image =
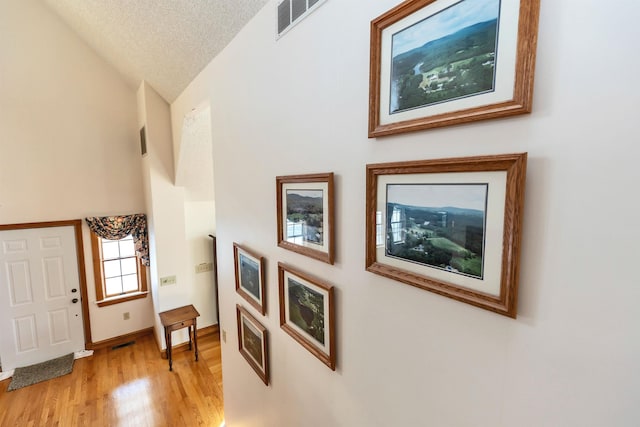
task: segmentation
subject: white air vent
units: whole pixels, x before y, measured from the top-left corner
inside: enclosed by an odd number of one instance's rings
[[[277,6],[277,38],[282,36],[295,25],[325,2],[327,0],[282,0]]]

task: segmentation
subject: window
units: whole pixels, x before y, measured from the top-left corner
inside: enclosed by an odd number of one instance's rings
[[[390,223],[391,227],[392,243],[403,243],[405,239],[406,227],[406,223],[404,210],[394,205],[393,209]]]
[[[133,238],[129,235],[119,240],[110,240],[102,238],[91,232],[95,283],[97,302],[98,306],[104,306],[146,297],[147,289],[146,269],[135,254]]]
[[[376,215],[376,246],[383,246],[384,244],[384,238],[382,220],[382,212],[377,210]]]

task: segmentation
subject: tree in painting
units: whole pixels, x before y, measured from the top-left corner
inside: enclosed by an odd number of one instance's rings
[[[387,193],[387,215],[386,255],[452,272],[479,278],[483,277],[483,265],[487,184],[466,184],[462,185],[442,184],[403,184],[388,186]]]
[[[398,112],[464,97],[492,91],[494,87],[500,0],[463,0],[397,33],[392,36],[392,64],[390,113]]]
[[[245,349],[259,365],[263,365],[262,358],[262,344],[261,335],[255,331],[247,321],[243,319],[243,345]]]
[[[261,298],[260,279],[259,274],[259,266],[257,262],[241,253],[240,252],[239,256],[241,287],[243,288],[257,299],[260,300]]]
[[[323,231],[323,190],[287,190],[286,194],[287,236],[287,240],[299,244],[310,243],[319,245],[323,245],[324,240]]]
[[[325,342],[324,307],[324,296],[293,279],[289,278],[288,283],[289,313],[289,317],[292,322],[324,346]]]

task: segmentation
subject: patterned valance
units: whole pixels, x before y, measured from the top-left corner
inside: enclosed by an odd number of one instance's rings
[[[149,255],[148,238],[146,218],[146,214],[134,214],[134,215],[100,217],[89,217],[85,218],[90,230],[102,238],[110,240],[119,240],[131,234],[133,238],[136,252],[144,266],[150,266]]]

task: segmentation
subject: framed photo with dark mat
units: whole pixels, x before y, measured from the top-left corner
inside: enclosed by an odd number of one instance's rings
[[[279,286],[280,324],[283,330],[331,369],[335,371],[336,361],[334,311],[334,291],[332,286],[322,281],[283,263],[278,263]]]

